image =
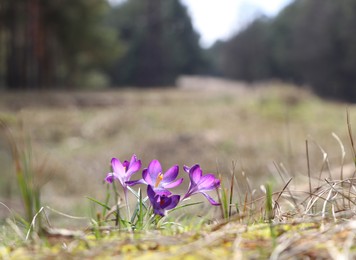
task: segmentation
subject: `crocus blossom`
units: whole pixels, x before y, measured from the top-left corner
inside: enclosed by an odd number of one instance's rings
[[[180,196],[179,195],[175,195],[169,196],[156,194],[151,185],[148,185],[147,190],[147,194],[151,203],[155,215],[165,216],[168,209],[169,210],[175,208],[178,204],[180,200]]]
[[[197,193],[200,193],[204,195],[212,205],[221,205],[218,203],[205,192],[213,190],[220,186],[220,180],[216,178],[213,174],[209,174],[203,175],[203,173],[199,165],[195,165],[190,168],[191,167],[184,166],[184,170],[189,174],[190,182],[188,190],[183,199],[187,198]]]
[[[148,168],[143,170],[142,175],[143,178],[139,180],[125,182],[130,186],[138,184],[145,184],[152,187],[152,188],[156,194],[163,195],[167,196],[173,194],[167,189],[173,188],[178,186],[183,182],[183,178],[175,180],[177,178],[179,171],[178,165],[173,166],[164,173],[162,173],[162,168],[160,162],[157,160],[152,160],[149,165]]]
[[[137,159],[136,155],[132,155],[130,162],[126,161],[125,160],[122,164],[118,158],[112,158],[111,163],[112,168],[113,172],[108,173],[105,179],[106,182],[111,183],[115,180],[113,179],[118,179],[125,190],[127,186],[126,182],[130,180],[131,176],[138,171],[141,167],[141,161]]]

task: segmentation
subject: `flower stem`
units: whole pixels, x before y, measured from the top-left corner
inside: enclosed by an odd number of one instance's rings
[[[131,217],[131,214],[129,205],[127,192],[127,188],[124,188],[125,203],[126,203],[127,210],[128,216],[128,221]]]

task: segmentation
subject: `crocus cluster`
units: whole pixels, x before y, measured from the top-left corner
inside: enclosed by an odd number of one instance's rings
[[[147,185],[147,195],[155,215],[165,216],[168,210],[174,209],[182,201],[192,196],[192,195],[200,193],[204,195],[213,206],[220,205],[212,198],[206,192],[216,189],[220,186],[220,180],[216,178],[213,174],[203,174],[203,172],[198,164],[191,166],[193,167],[184,166],[183,169],[189,176],[190,181],[188,191],[183,196],[179,195],[173,195],[170,189],[177,187],[182,184],[183,178],[177,178],[179,173],[179,166],[175,165],[163,172],[160,162],[157,160],[153,160],[149,163],[148,167],[142,170],[142,177],[141,179],[130,181],[131,177],[141,169],[141,161],[137,159],[136,155],[133,155],[129,163],[127,160],[122,163],[116,158],[111,159],[112,172],[108,173],[105,179],[106,182],[111,183],[117,179],[122,186],[126,197],[127,187],[139,184]]]

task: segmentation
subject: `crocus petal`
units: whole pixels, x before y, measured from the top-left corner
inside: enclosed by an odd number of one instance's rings
[[[148,169],[144,169],[142,173],[142,176],[145,181],[148,185],[152,185],[153,187],[154,183],[151,178],[151,177],[148,172]]]
[[[165,209],[171,204],[172,200],[170,197],[164,196],[160,196],[159,200],[158,204],[159,202],[159,207],[163,209]]]
[[[207,174],[203,176],[202,176],[200,180],[197,184],[198,185],[198,189],[202,191],[206,191],[214,189],[218,186],[219,186],[220,182],[221,181],[218,181],[213,174]]]
[[[164,188],[174,188],[178,186],[183,182],[183,178],[179,179],[173,182],[169,183],[163,185]]]
[[[134,162],[137,162],[138,161],[136,156],[137,155],[133,154],[130,161],[130,166],[132,166]]]
[[[125,168],[123,169],[128,169],[130,165],[130,164],[126,159],[122,164],[122,166]]]
[[[108,183],[112,183],[114,181],[114,177],[113,173],[108,173],[105,179],[106,182]]]
[[[180,200],[180,195],[174,195],[170,197],[171,201],[169,205],[164,208],[167,210],[169,210],[175,208],[178,204]]]
[[[114,172],[114,175],[118,176],[117,177],[121,175],[123,176],[125,173],[125,169],[121,162],[116,158],[112,158],[111,162],[112,168]]]
[[[155,181],[160,173],[162,173],[162,169],[161,165],[158,160],[152,160],[149,165],[147,171],[148,169],[148,173],[150,176],[151,180],[155,182]]]
[[[200,165],[196,165],[192,167],[189,172],[189,176],[191,180],[191,182],[196,183],[198,183],[200,179],[202,176],[202,171],[200,167],[198,166]]]
[[[147,194],[153,208],[154,214],[158,215],[163,216],[165,215],[167,210],[175,208],[178,204],[180,200],[180,196],[178,195],[174,195],[170,197],[163,195],[162,196],[157,194],[150,185],[147,188]]]
[[[159,215],[163,217],[164,215],[165,217],[165,210],[161,208],[157,207],[155,208],[154,209],[154,213],[155,215]]]
[[[169,183],[175,180],[178,175],[179,171],[179,169],[178,165],[175,165],[173,166],[164,173],[162,182],[165,183]]]
[[[183,168],[184,171],[188,173],[189,173],[191,167],[184,165]]]
[[[214,200],[214,199],[204,192],[201,192],[201,194],[202,194],[207,198],[211,205],[217,206],[221,204],[217,202]]]
[[[129,186],[133,186],[139,184],[148,184],[142,179],[139,180],[129,181],[124,182]]]
[[[198,167],[200,167],[200,165],[198,164],[194,164],[196,165],[192,165],[191,167],[184,165],[183,167],[184,171],[186,171],[188,173]]]
[[[159,195],[162,196],[168,196],[172,194],[170,191],[164,188],[160,187],[156,188],[153,188],[154,192]]]
[[[156,195],[154,191],[150,185],[148,185],[147,188],[147,195],[149,198],[151,202],[151,204],[153,204],[152,201],[154,201],[154,199],[155,195]]]
[[[215,187],[213,188],[217,188],[220,187],[220,183],[221,183],[220,179],[217,179],[216,177],[215,182]]]
[[[136,161],[131,164],[130,165],[127,171],[127,175],[130,176],[136,172],[141,168],[141,161],[139,160],[137,161]]]

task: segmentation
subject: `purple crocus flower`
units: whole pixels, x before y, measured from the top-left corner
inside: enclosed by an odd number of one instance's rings
[[[130,162],[126,161],[125,160],[122,164],[118,158],[112,158],[111,163],[112,168],[113,172],[108,173],[105,179],[106,182],[111,183],[115,180],[113,179],[118,179],[125,190],[127,186],[126,182],[130,180],[131,176],[138,171],[141,167],[141,161],[137,159],[136,155],[132,155]]]
[[[197,193],[200,193],[204,195],[208,200],[211,204],[216,206],[221,204],[217,202],[206,193],[206,191],[214,190],[220,186],[220,180],[216,178],[213,174],[207,174],[203,176],[203,173],[199,165],[195,165],[190,168],[186,166],[184,166],[184,170],[189,174],[190,181],[189,188],[183,199],[187,198]]]
[[[168,209],[169,210],[175,208],[178,204],[180,200],[180,196],[179,195],[175,195],[169,196],[156,194],[151,185],[148,185],[147,190],[147,194],[153,208],[155,216],[156,215],[165,216]]]
[[[130,186],[138,184],[145,184],[152,187],[152,188],[156,194],[163,195],[167,196],[172,194],[168,189],[173,188],[178,186],[183,182],[183,178],[175,180],[178,175],[179,171],[178,165],[173,166],[169,169],[163,174],[161,165],[158,160],[152,160],[149,165],[148,168],[143,170],[142,175],[143,178],[139,180],[125,182]]]

